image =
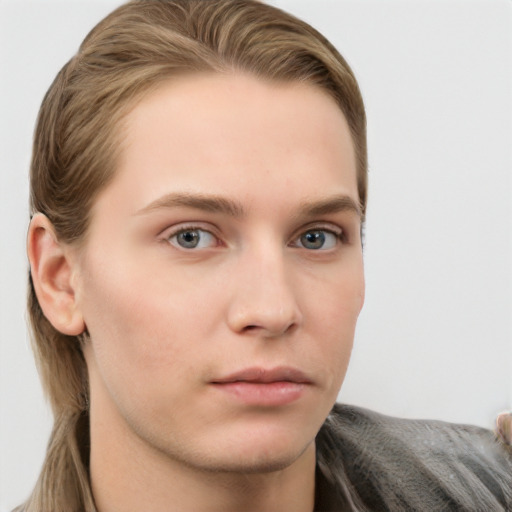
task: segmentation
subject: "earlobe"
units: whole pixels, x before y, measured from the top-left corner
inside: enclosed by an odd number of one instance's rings
[[[33,216],[29,227],[27,243],[27,249],[33,284],[40,305],[45,316],[56,329],[66,335],[80,335],[86,327],[81,313],[77,306],[73,278],[73,265],[70,248],[59,242],[51,223],[45,215],[38,213]]]

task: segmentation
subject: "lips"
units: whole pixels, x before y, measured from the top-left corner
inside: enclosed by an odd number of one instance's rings
[[[218,384],[222,384],[236,382],[246,382],[263,383],[282,382],[311,383],[311,380],[301,371],[292,367],[279,367],[271,369],[252,367],[228,375],[219,379],[215,379],[213,382]]]
[[[252,367],[222,377],[211,382],[212,387],[231,399],[247,405],[273,407],[282,406],[300,399],[312,383],[311,379],[304,373],[296,368],[288,367],[279,367],[271,369]]]

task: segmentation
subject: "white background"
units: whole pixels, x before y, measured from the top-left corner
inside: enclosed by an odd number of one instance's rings
[[[271,2],[307,20],[326,35],[349,61],[360,81],[368,112],[370,171],[370,193],[365,252],[367,300],[360,320],[352,362],[339,400],[366,406],[388,414],[411,417],[430,417],[491,427],[495,413],[512,405],[512,4],[511,0],[408,0],[278,0]],[[24,320],[26,265],[24,246],[28,215],[27,180],[33,125],[42,96],[60,67],[70,58],[89,29],[119,1],[4,1],[0,3],[0,349],[0,510],[7,511],[24,499],[34,485],[45,449],[52,419],[40,391],[27,338]]]

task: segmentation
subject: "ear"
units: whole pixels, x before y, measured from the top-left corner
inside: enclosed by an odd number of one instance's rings
[[[73,285],[73,261],[71,248],[59,242],[52,224],[45,215],[38,213],[32,217],[28,232],[27,249],[33,284],[39,303],[45,316],[56,329],[65,335],[79,335],[84,331],[85,325],[82,315],[77,307],[75,292]]]

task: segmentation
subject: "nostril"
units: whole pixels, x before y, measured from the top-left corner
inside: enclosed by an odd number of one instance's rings
[[[285,334],[289,334],[295,329],[296,325],[293,322],[286,326],[270,328],[262,325],[252,324],[245,326],[242,330],[242,332],[247,333],[256,333],[260,332],[265,333],[265,337],[273,337],[280,336]]]
[[[251,294],[251,302],[243,302],[239,300],[229,308],[227,319],[227,323],[230,329],[236,333],[251,337],[258,336],[272,338],[280,337],[284,335],[288,336],[300,326],[302,322],[302,316],[298,308],[295,304],[284,304],[275,300],[276,304],[262,304],[260,299],[256,300]]]

